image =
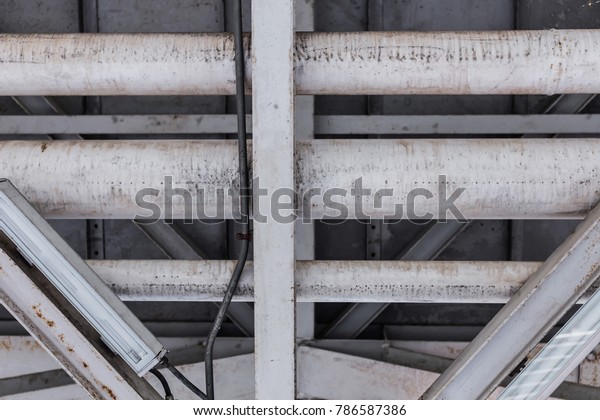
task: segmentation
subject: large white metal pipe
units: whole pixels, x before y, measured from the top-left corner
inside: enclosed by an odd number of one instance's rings
[[[362,261],[297,261],[295,270],[296,296],[298,302],[366,302],[455,303],[506,303],[541,263],[523,262],[460,262]],[[134,261],[128,260],[111,261],[89,260],[89,265],[125,301],[221,301],[235,265],[234,261],[205,260],[201,261],[172,261],[152,260]],[[254,277],[251,262],[243,275],[234,300],[254,302]]]
[[[373,32],[351,33],[307,33],[299,37],[296,49],[297,60],[296,79],[300,93],[321,94],[358,94],[379,95],[402,94],[523,94],[592,93],[600,92],[600,81],[597,76],[600,71],[600,31],[588,30],[549,30],[545,31],[459,32]]]
[[[295,50],[296,92],[302,94],[519,94],[600,93],[600,30],[548,30],[544,31],[442,32],[297,33]],[[221,95],[234,93],[233,43],[230,34],[61,34],[45,35],[1,34],[0,39],[0,95]]]
[[[440,139],[416,140],[322,140],[298,143],[296,151],[296,184],[302,206],[311,219],[319,219],[325,215],[333,218],[362,217],[353,190],[359,177],[365,190],[361,210],[373,218],[421,217],[429,213],[434,217],[455,217],[451,212],[445,212],[443,194],[467,219],[581,218],[600,200],[598,161],[600,154],[600,139],[482,139],[476,140]],[[8,178],[47,218],[116,218],[129,219],[153,214],[149,202],[156,203],[160,218],[231,217],[232,199],[228,192],[218,193],[218,188],[235,188],[237,177],[237,151],[235,142],[226,140],[184,141],[16,141],[0,142],[0,177]],[[202,196],[198,189],[204,190],[204,216],[197,209]],[[174,197],[171,205],[163,205],[170,189]],[[136,196],[144,200],[143,207],[136,205]],[[347,210],[347,214],[339,211],[340,206]],[[290,202],[283,196],[281,203]]]
[[[297,178],[298,190],[306,197],[310,188],[319,188],[323,191],[349,191],[343,198],[334,194],[330,201],[338,202],[348,210],[348,218],[362,218],[357,207],[358,200],[351,193],[357,178],[361,177],[362,187],[371,191],[362,199],[362,212],[376,219],[425,218],[431,216],[437,219],[455,218],[456,214],[446,210],[452,200],[461,215],[468,219],[540,219],[581,218],[600,200],[599,177],[597,159],[600,154],[600,139],[471,139],[414,139],[410,140],[335,140],[307,142],[298,148],[298,163]],[[340,219],[339,209],[325,202],[325,194],[311,199],[312,217],[320,219],[323,215]]]
[[[8,178],[47,218],[96,218],[133,219],[137,216],[147,216],[152,213],[136,205],[136,194],[149,188],[158,189],[163,199],[171,184],[175,196],[177,187],[193,192],[199,187],[206,191],[206,208],[216,212],[219,200],[214,190],[218,187],[231,187],[237,178],[237,152],[236,143],[231,141],[21,141],[12,142],[0,142],[0,177]],[[175,197],[172,205],[174,218],[185,218],[186,211],[183,199]],[[225,208],[231,210],[231,198],[225,195]],[[147,200],[152,201],[152,197],[147,194]]]
[[[229,34],[0,34],[0,78],[3,82],[0,87],[0,95],[224,95],[233,94],[235,90],[234,55],[233,37]]]

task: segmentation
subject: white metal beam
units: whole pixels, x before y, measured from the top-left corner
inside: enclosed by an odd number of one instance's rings
[[[528,280],[432,386],[422,398],[429,399],[479,399],[486,398],[510,372],[514,370],[544,336],[577,301],[598,278],[600,274],[598,258],[600,254],[600,206],[597,206],[574,232]]]
[[[159,220],[149,223],[137,223],[136,225],[148,238],[153,243],[170,259],[181,260],[196,260],[207,259],[207,255],[185,232],[172,222],[168,222],[164,220]]]
[[[600,132],[600,116],[595,114],[575,115],[565,114],[547,115],[531,114],[533,115],[320,115],[314,116],[314,131],[319,136],[340,135],[429,135],[433,134],[448,135],[475,134],[596,134]],[[78,133],[89,134],[232,134],[237,132],[236,116],[215,114],[201,115],[81,115],[59,116],[31,115],[0,115],[0,134],[12,135],[47,134],[57,135]],[[247,131],[252,132],[251,118],[247,117]],[[305,101],[306,96],[298,96],[297,100]],[[312,124],[313,120],[305,118],[307,125]]]
[[[253,161],[254,177],[260,179],[260,187],[266,191],[266,196],[258,196],[255,186],[254,209],[267,218],[263,221],[255,220],[254,225],[255,339],[255,391],[257,399],[294,399],[296,395],[295,362],[295,255],[294,222],[283,223],[273,217],[272,197],[277,197],[275,192],[284,188],[290,191],[295,188],[294,129],[295,114],[294,69],[293,57],[294,47],[294,0],[260,0],[252,2],[252,30],[253,128]],[[291,210],[284,210],[280,214],[284,217],[290,214]]]
[[[395,218],[407,217],[406,206],[410,192],[418,188],[432,192],[432,199],[416,198],[414,211],[418,216],[429,212],[434,217],[440,216],[440,204],[445,193],[448,199],[461,188],[465,189],[454,203],[467,219],[581,219],[600,198],[597,187],[597,156],[600,152],[600,139],[492,139],[324,140],[297,143],[295,164],[291,155],[283,156],[282,136],[275,133],[273,124],[267,124],[266,130],[278,139],[276,143],[267,147],[273,165],[279,165],[285,157],[296,170],[296,188],[301,198],[312,189],[320,189],[322,195],[311,198],[311,218],[318,219],[325,215],[343,219],[335,208],[324,205],[323,194],[336,188],[346,190],[346,196],[331,198],[348,209],[348,217],[356,217],[355,200],[351,193],[357,178],[362,177],[363,187],[372,190],[363,197],[363,212],[374,218],[391,217],[402,204],[404,212]],[[159,204],[161,218],[190,218],[197,215],[198,189],[205,190],[204,210],[208,216],[218,215],[219,199],[216,188],[233,188],[236,179],[237,153],[235,142],[223,140],[193,141],[55,141],[51,142],[21,141],[0,142],[0,175],[7,176],[46,218],[130,218],[151,215],[151,211],[136,205],[136,194],[145,189],[155,188],[159,198],[147,194],[143,201]],[[189,191],[191,205],[185,206],[183,197],[174,197],[171,214],[164,205],[166,191],[170,187]],[[232,198],[225,192],[222,207],[223,218],[231,218]],[[255,176],[260,176],[263,188],[272,177],[262,176],[265,165],[255,165]],[[393,189],[392,196],[376,200],[378,189]],[[286,180],[286,185],[295,186],[293,181]],[[274,117],[271,122],[287,121]],[[282,179],[279,172],[275,179]]]
[[[289,52],[295,55],[296,86],[298,94],[361,94],[374,95],[397,94],[521,94],[600,93],[600,82],[597,77],[600,67],[600,30],[548,30],[547,31],[437,32],[299,33]],[[49,35],[1,34],[0,39],[0,95],[225,95],[234,93],[233,38],[228,34],[53,34]],[[273,23],[274,13],[268,13],[267,18]]]

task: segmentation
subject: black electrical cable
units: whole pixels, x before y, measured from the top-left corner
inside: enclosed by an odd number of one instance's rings
[[[168,383],[164,376],[156,369],[151,369],[150,371],[154,376],[158,378],[164,389],[165,395],[165,399],[168,400],[173,400],[174,398]]]
[[[190,381],[174,366],[169,363],[168,359],[164,358],[161,363],[179,380],[189,389],[201,399],[204,400],[208,400],[207,395],[198,388]]]
[[[235,292],[246,262],[251,238],[249,224],[250,193],[247,157],[246,132],[245,89],[244,49],[243,44],[241,0],[233,1],[234,9],[234,18],[233,22],[234,32],[236,79],[236,104],[238,131],[238,141],[241,218],[240,216],[241,232],[237,237],[242,241],[238,260],[233,274],[226,290],[225,295],[206,343],[205,362],[206,388],[208,399],[214,400],[213,350],[215,340],[225,319],[228,308]]]

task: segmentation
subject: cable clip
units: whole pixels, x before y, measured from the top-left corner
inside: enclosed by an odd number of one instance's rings
[[[236,235],[236,239],[239,240],[252,241],[253,237],[252,231],[249,231],[251,232],[247,234],[239,233]]]

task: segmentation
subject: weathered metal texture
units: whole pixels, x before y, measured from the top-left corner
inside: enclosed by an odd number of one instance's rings
[[[69,374],[80,385],[95,399],[136,399],[158,397],[158,394],[146,394],[147,390],[141,391],[131,386],[101,353],[93,346],[85,335],[71,321],[39,288],[21,268],[8,255],[4,250],[0,250],[0,301],[28,331],[58,362]]]
[[[319,340],[308,342],[304,341],[302,345],[331,352],[333,357],[342,356],[343,360],[357,366],[375,361],[393,364],[398,364],[414,369],[420,369],[436,373],[443,369],[464,347],[467,343],[444,342],[381,341],[360,340]],[[11,394],[10,399],[27,398],[50,399],[66,395],[67,389],[61,388],[54,391],[40,389],[37,393],[14,395],[18,391],[33,391],[31,384],[16,383],[16,381],[31,378],[42,379],[36,375],[46,376],[58,365],[29,337],[0,337],[0,357],[10,363],[0,365],[0,395],[4,389]],[[220,372],[219,378],[229,377],[236,369],[241,369],[237,384],[242,385],[242,375],[249,389],[244,393],[227,389],[222,392],[231,397],[252,397],[253,379],[253,357],[243,359],[249,364],[248,369],[236,362],[238,356],[252,352],[253,339],[222,339],[217,344],[217,368]],[[571,382],[578,380],[575,371],[554,395],[558,398],[569,399],[597,399],[600,390],[596,387],[597,379],[591,379],[588,374],[579,384]],[[186,340],[161,338],[174,351],[169,359],[178,364],[193,364],[198,362],[197,339],[191,338]],[[328,390],[330,398],[343,399],[349,397],[345,387]],[[185,395],[191,397],[174,378],[171,384],[178,399]],[[588,360],[579,368],[590,372],[598,366],[598,360]],[[58,386],[58,378],[53,378],[38,388]],[[341,359],[337,359],[335,365],[339,370],[347,369]],[[153,386],[162,392],[162,387],[148,375]],[[347,387],[358,384],[358,378],[350,378]],[[303,383],[300,391],[305,394],[313,392],[311,388],[305,389]],[[16,388],[5,388],[15,382]],[[378,372],[373,370],[372,375],[377,376]],[[385,378],[381,385],[386,386]],[[331,369],[330,365],[322,369]],[[298,366],[300,371],[305,366]],[[195,376],[196,371],[189,371]],[[193,369],[189,366],[183,369]]]
[[[24,112],[29,115],[62,116],[66,114],[62,108],[50,98],[34,96],[13,97],[13,99]],[[105,259],[104,221],[100,219],[86,221],[86,229],[87,237],[87,256],[96,259]],[[83,140],[80,134],[75,133],[69,134],[52,134],[44,131],[45,138],[52,140]],[[82,2],[83,14],[87,20],[98,21],[89,16],[88,8],[93,8],[95,11],[96,2],[88,2]],[[86,99],[90,104],[95,103],[92,97]],[[99,110],[99,105],[93,109]]]
[[[469,224],[456,221],[448,221],[444,223],[434,222],[399,255],[396,259],[407,261],[424,261],[436,259],[446,248]],[[351,304],[328,326],[320,334],[320,338],[355,338],[388,307],[389,303],[373,303],[369,304]]]
[[[253,243],[254,249],[255,318],[255,395],[257,399],[277,400],[282,399],[290,400],[296,398],[296,362],[295,339],[296,335],[295,269],[295,226],[293,222],[284,223],[274,218],[273,203],[277,192],[282,190],[293,191],[295,182],[295,97],[293,53],[294,47],[294,0],[263,0],[252,3],[253,105],[253,159],[254,176],[259,178],[266,195],[256,195],[253,204],[255,210],[266,216],[265,220],[254,223]],[[280,213],[286,216],[293,212],[289,209]]]
[[[550,30],[544,31],[448,32],[300,33],[296,36],[295,51],[296,88],[298,94],[366,94],[370,95],[409,94],[525,94],[592,93],[600,92],[600,82],[596,76],[600,70],[600,32],[596,30]],[[75,34],[35,35],[5,34],[0,36],[0,76],[4,82],[0,90],[1,95],[225,95],[234,93],[233,41],[229,34]]]
[[[475,139],[469,140],[447,139],[413,140],[334,140],[303,143],[298,147],[297,166],[297,186],[301,193],[317,187],[323,191],[346,190],[346,196],[335,196],[334,201],[341,203],[347,209],[349,218],[356,217],[356,201],[351,192],[357,178],[362,177],[362,186],[373,190],[363,198],[363,213],[374,218],[398,219],[407,217],[408,193],[417,189],[431,192],[431,199],[418,198],[414,200],[414,215],[421,217],[428,213],[434,218],[455,217],[441,206],[443,194],[449,198],[461,188],[466,189],[454,203],[466,219],[481,219],[582,218],[600,198],[597,186],[597,157],[600,152],[600,141],[591,139],[584,140],[524,139]],[[311,201],[312,218],[325,217],[340,218],[339,209],[324,205],[323,196],[315,196]],[[393,189],[393,197],[384,197],[377,203],[376,194],[378,189]],[[401,204],[403,212],[399,215],[391,217],[396,211]]]
[[[448,198],[460,188],[466,188],[454,204],[467,219],[573,219],[582,218],[599,199],[597,161],[600,150],[600,139],[520,139],[374,140],[323,140],[299,143],[296,148],[296,189],[301,197],[311,188],[320,189],[322,194],[335,188],[346,189],[345,197],[333,195],[333,200],[347,207],[349,218],[355,217],[355,200],[351,193],[357,178],[362,177],[363,187],[372,189],[363,198],[363,210],[373,218],[391,218],[402,204],[405,210],[394,219],[407,218],[406,205],[409,192],[421,187],[432,193],[432,199],[415,199],[415,214],[421,216],[429,212],[436,219],[439,215],[439,192],[446,192]],[[135,194],[146,188],[155,188],[160,194],[158,198],[146,196],[145,201],[162,205],[161,218],[189,218],[197,215],[196,201],[186,207],[180,196],[173,199],[172,213],[166,212],[164,202],[167,177],[172,177],[172,187],[188,189],[192,199],[199,197],[197,189],[204,189],[204,211],[209,216],[218,215],[219,200],[216,188],[234,188],[236,178],[237,153],[234,141],[109,141],[61,142],[10,141],[0,143],[0,176],[9,178],[46,218],[115,218],[132,219],[138,216],[150,217],[150,209],[136,206]],[[324,217],[344,218],[334,207],[324,207],[323,195],[310,198],[311,219]],[[224,193],[222,217],[232,218],[231,195]],[[377,203],[377,189],[393,188],[393,197],[384,197]]]
[[[400,302],[423,303],[431,302],[448,303],[505,303],[539,267],[541,263],[513,262],[449,262],[443,261],[427,262],[391,261],[297,261],[295,270],[297,302]],[[154,260],[136,261],[132,260],[106,261],[89,260],[87,264],[125,301],[217,301],[221,299],[235,264],[231,261],[166,261]],[[242,277],[234,300],[250,302],[254,300],[254,275],[250,261]]]
[[[427,399],[479,399],[486,398],[510,372],[514,370],[529,353],[599,277],[600,235],[600,206],[596,206],[574,232],[525,283],[518,291],[430,388],[422,398]]]
[[[159,202],[164,202],[166,177],[172,177],[172,188],[185,188],[192,193],[199,189],[204,189],[206,207],[215,217],[218,201],[216,187],[232,187],[237,176],[237,150],[234,142],[222,141],[218,142],[154,141],[105,141],[1,142],[0,148],[0,173],[11,181],[46,218],[84,218],[88,217],[133,219],[137,216],[150,216],[151,212],[137,206],[135,199],[137,193],[147,188],[155,188],[160,190]],[[182,197],[174,197],[172,218],[187,218]],[[224,195],[225,210],[231,210],[231,196]],[[187,209],[190,213],[195,207],[190,201]],[[145,200],[154,202],[155,198],[147,194]],[[163,211],[160,218],[170,218]]]
[[[600,31],[572,30],[565,31],[549,30],[544,31],[456,32],[395,32],[299,34],[296,49],[296,78],[299,93],[320,95],[343,94],[384,95],[397,94],[526,94],[593,93],[600,91],[600,82],[596,76],[600,69]]]
[[[0,34],[0,76],[5,82],[0,89],[0,95],[168,95],[175,94],[198,95],[231,95],[235,89],[233,38],[230,34],[6,34]]]
[[[152,223],[140,223],[136,224],[153,243],[158,246],[161,250],[169,259],[180,260],[200,260],[207,259],[207,255],[189,236],[183,229],[173,223],[168,223],[162,219]],[[229,306],[227,314],[231,320],[246,336],[254,336],[253,309],[245,303],[234,303]],[[217,302],[213,303],[218,306]]]
[[[518,264],[490,262],[452,262],[374,261],[322,261],[309,263],[299,261],[296,276],[298,283],[298,296],[300,300],[309,299],[319,302],[327,302],[335,295],[338,302],[447,302],[462,303],[483,301],[501,303],[518,289],[520,285],[538,265],[537,263],[522,263]]]

